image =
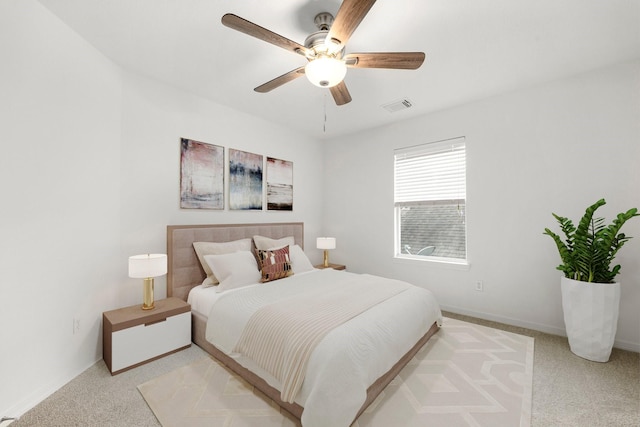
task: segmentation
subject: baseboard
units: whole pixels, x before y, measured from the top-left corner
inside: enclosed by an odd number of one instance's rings
[[[518,319],[498,315],[491,313],[476,311],[454,306],[449,306],[441,305],[442,310],[462,315],[465,315],[481,319],[529,329],[554,335],[566,337],[566,332],[564,328],[559,328],[555,326],[551,325],[525,321]],[[640,353],[640,344],[622,340],[615,340],[614,347],[620,349]]]
[[[614,347],[619,349],[640,353],[640,344],[633,343],[628,341],[620,340],[615,340],[614,343]]]
[[[72,371],[60,376],[55,380],[41,387],[13,406],[5,410],[1,416],[5,417],[18,419],[24,414],[44,400],[93,365],[103,359],[100,358],[88,364],[88,365],[77,370]],[[0,427],[5,427],[6,420],[5,423],[0,424]]]
[[[453,313],[474,317],[485,320],[492,321],[518,327],[521,327],[537,331],[560,336],[566,336],[564,329],[555,327],[555,326],[533,322],[524,321],[522,320],[480,311],[470,310],[461,307],[440,305],[443,311],[449,311]]]

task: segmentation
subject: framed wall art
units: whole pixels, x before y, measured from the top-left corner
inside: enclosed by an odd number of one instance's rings
[[[263,156],[234,149],[229,149],[229,206],[231,210],[262,210],[263,202]]]
[[[180,199],[180,207],[190,209],[224,209],[224,147],[214,145],[188,139],[181,138],[181,152]]]
[[[266,168],[267,210],[293,211],[293,162],[267,157]]]

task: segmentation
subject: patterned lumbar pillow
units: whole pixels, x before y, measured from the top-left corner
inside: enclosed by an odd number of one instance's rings
[[[291,265],[289,251],[289,246],[282,247],[284,248],[269,250],[258,250],[258,258],[261,266],[262,274],[262,282],[267,282],[287,277],[293,274],[293,271]]]

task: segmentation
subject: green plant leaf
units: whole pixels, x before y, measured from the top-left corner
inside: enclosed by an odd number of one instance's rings
[[[635,216],[639,216],[637,207],[630,209],[626,212],[618,214],[611,224],[606,225],[604,218],[593,217],[598,208],[606,203],[604,199],[601,199],[586,209],[576,228],[570,219],[552,213],[553,217],[557,220],[564,235],[565,240],[546,227],[544,233],[553,238],[563,263],[556,268],[564,273],[566,277],[581,281],[604,283],[612,283],[620,270],[620,264],[611,268],[610,265],[620,248],[631,238],[619,232],[624,223]]]

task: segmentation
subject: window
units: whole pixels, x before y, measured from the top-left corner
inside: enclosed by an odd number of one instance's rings
[[[394,157],[394,196],[396,229],[395,246],[395,257],[404,258],[425,259],[461,263],[466,262],[466,223],[465,218],[466,182],[465,138],[459,138],[395,150]]]

